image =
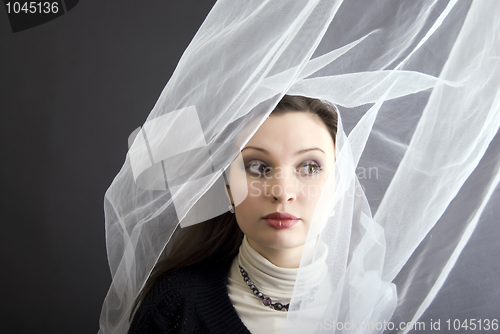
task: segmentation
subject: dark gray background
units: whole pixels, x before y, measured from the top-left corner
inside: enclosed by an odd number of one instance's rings
[[[10,28],[4,6],[0,4],[0,71],[1,159],[2,163],[0,255],[2,266],[1,282],[0,333],[97,333],[100,310],[111,280],[106,257],[103,205],[104,193],[124,162],[129,134],[143,123],[171,75],[180,57],[213,5],[216,1],[164,1],[156,0],[140,1],[122,0],[118,1],[82,0],[68,13],[43,25],[13,34]]]

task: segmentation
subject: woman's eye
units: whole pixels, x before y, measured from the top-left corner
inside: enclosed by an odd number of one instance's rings
[[[271,169],[270,167],[262,163],[254,162],[250,163],[249,163],[246,168],[249,173],[254,175],[256,176],[260,176],[264,174],[269,174],[269,173]]]
[[[312,161],[310,162],[308,162],[304,165],[298,169],[298,173],[303,176],[309,176],[318,174],[321,170],[322,168],[316,162]]]

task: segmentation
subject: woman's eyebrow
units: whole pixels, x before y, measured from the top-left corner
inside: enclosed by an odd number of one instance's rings
[[[326,154],[324,151],[319,148],[315,147],[311,148],[309,148],[297,151],[295,154],[295,155],[299,155],[313,150],[318,150]],[[266,150],[262,148],[250,146],[247,146],[241,150],[242,153],[245,149],[249,149],[248,148],[257,150],[269,155],[269,152]]]
[[[304,149],[296,152],[295,155],[303,154],[304,153],[315,150],[318,150],[325,154],[327,154],[324,151],[319,148],[315,147],[312,148]]]

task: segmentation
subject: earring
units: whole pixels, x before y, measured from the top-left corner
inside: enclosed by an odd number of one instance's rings
[[[231,201],[231,198],[228,191],[229,185],[225,174],[223,172],[222,175],[224,180],[225,186],[224,188],[227,196],[230,203],[230,205],[228,207],[230,212],[234,214],[235,213],[235,209],[234,205]]]

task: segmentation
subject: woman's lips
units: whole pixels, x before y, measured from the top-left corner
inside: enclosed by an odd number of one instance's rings
[[[280,220],[286,219],[291,219],[296,220],[300,219],[288,213],[284,212],[280,213],[281,212],[276,212],[269,214],[262,218],[265,219],[282,219]]]
[[[278,229],[282,229],[291,227],[295,225],[299,220],[299,218],[287,213],[282,213],[276,212],[268,215],[264,217],[263,218],[267,225],[273,228]]]

